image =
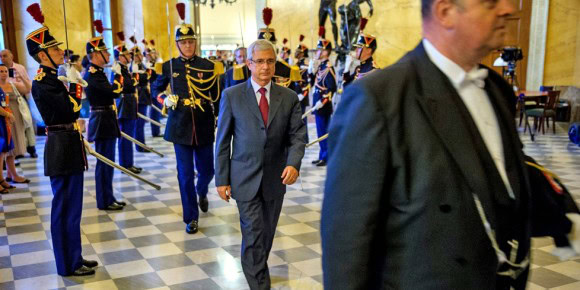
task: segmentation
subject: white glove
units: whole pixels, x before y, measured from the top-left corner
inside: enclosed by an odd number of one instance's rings
[[[58,79],[64,82],[81,84],[80,85],[85,88],[88,84],[82,78],[80,74],[76,69],[74,66],[69,63],[65,63],[64,65],[63,63],[66,72],[66,76],[59,76]]]
[[[323,105],[321,100],[318,100],[315,105],[314,108],[316,110],[320,109],[320,107],[321,109]]]
[[[142,74],[146,72],[140,68],[139,64],[138,64],[135,62],[133,62],[131,68],[131,72],[134,73]]]
[[[143,63],[146,70],[147,69],[154,69],[153,65],[148,61],[147,61]]]
[[[301,101],[303,100],[305,96],[302,94],[298,94],[298,98],[300,102]]]
[[[345,63],[344,71],[347,72],[352,75],[353,74],[354,74],[356,67],[360,65],[360,61],[352,56],[350,53],[346,58]]]
[[[309,74],[313,74],[317,72],[320,62],[319,60],[313,60],[309,62],[308,72]]]
[[[122,75],[121,66],[118,62],[114,62],[114,63],[111,69],[115,74]]]
[[[167,107],[172,107],[176,105],[175,97],[172,97],[172,95],[168,95],[164,100],[164,106]]]

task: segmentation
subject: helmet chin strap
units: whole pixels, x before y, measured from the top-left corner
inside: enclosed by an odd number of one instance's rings
[[[104,63],[104,65],[108,63],[108,62],[104,56],[104,53],[103,55],[102,51],[99,50],[99,54],[100,54]]]
[[[56,64],[53,60],[49,53],[48,54],[48,50],[47,48],[43,48],[43,49],[40,50],[43,51],[44,51],[54,68],[54,69],[58,69],[59,66],[57,65]]]

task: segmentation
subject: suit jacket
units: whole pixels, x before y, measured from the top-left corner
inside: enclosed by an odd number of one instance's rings
[[[506,241],[518,239],[517,263],[525,259],[530,249],[530,214],[529,191],[520,142],[508,104],[508,98],[514,98],[513,92],[502,78],[491,71],[485,86],[499,122],[504,149],[507,175],[516,198],[510,199],[507,190],[470,114],[449,79],[431,62],[421,44],[395,64],[352,83],[345,91],[330,128],[328,170],[321,218],[324,282],[327,289],[492,289],[496,288],[498,261],[475,204],[475,196],[480,200],[485,214],[495,232],[500,249],[509,257],[511,249]]]
[[[301,119],[301,110],[297,95],[292,90],[279,86],[272,82],[270,97],[268,120],[268,125],[265,129],[250,79],[246,82],[224,90],[222,95],[218,125],[215,166],[216,170],[215,180],[216,186],[231,185],[233,198],[242,201],[248,201],[254,199],[261,185],[265,199],[270,200],[283,197],[287,187],[282,183],[281,175],[286,166],[292,166],[299,171],[305,148],[305,127]]]

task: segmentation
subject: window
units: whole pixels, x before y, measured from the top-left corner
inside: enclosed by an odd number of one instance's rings
[[[93,20],[101,20],[103,24],[104,30],[102,35],[107,46],[107,47],[112,48],[113,46],[113,34],[111,18],[111,13],[110,8],[111,4],[109,0],[92,0]],[[97,34],[95,30],[93,25],[93,35]]]

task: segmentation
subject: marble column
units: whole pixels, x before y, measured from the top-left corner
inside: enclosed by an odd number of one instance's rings
[[[549,5],[550,0],[537,0],[532,2],[532,8],[530,26],[530,40],[529,45],[527,73],[526,88],[528,90],[538,90],[543,83],[544,75],[544,67],[546,47],[546,41],[548,26]]]

